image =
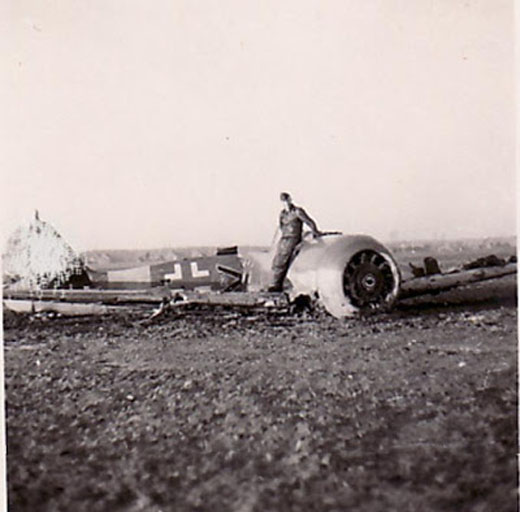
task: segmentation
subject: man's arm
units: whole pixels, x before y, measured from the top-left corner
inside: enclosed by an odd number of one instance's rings
[[[280,227],[277,227],[274,233],[271,244],[271,247],[273,247],[275,243],[276,242],[280,231]]]
[[[319,230],[315,221],[307,214],[303,208],[299,207],[298,206],[297,211],[298,218],[308,226],[310,227],[312,231],[314,236],[318,236],[321,235],[321,231]]]

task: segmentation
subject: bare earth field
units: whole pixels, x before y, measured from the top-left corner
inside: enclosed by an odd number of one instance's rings
[[[188,309],[167,315],[150,324],[139,323],[150,311],[136,310],[135,315],[94,318],[37,318],[4,313],[5,367],[7,407],[9,511],[22,511],[241,511],[450,511],[517,511],[517,320],[516,279],[508,278],[474,287],[402,303],[391,313],[339,321],[319,312],[291,315],[281,312]]]

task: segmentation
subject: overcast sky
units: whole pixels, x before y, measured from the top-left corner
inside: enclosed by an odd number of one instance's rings
[[[2,236],[30,217],[36,207],[78,250],[97,248],[146,248],[182,245],[269,244],[276,226],[280,191],[287,189],[323,229],[372,234],[380,239],[507,235],[515,233],[514,74],[514,0],[340,0],[336,1],[120,0],[4,0],[0,5],[2,44],[1,110]]]

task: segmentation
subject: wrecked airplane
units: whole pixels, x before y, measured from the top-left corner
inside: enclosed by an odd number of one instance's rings
[[[388,249],[372,237],[364,235],[344,235],[334,232],[315,238],[304,237],[293,258],[282,293],[265,292],[271,276],[272,253],[268,251],[249,251],[242,255],[236,247],[218,249],[215,255],[181,259],[114,270],[94,269],[85,264],[69,249],[45,253],[48,260],[54,253],[67,255],[69,261],[49,262],[49,270],[38,264],[38,253],[32,254],[30,279],[21,278],[4,282],[3,299],[5,307],[17,311],[53,311],[63,314],[90,314],[110,312],[113,308],[137,304],[159,305],[159,313],[168,307],[187,303],[236,306],[263,306],[268,307],[287,306],[304,297],[311,303],[318,304],[336,318],[348,317],[365,310],[389,310],[397,300],[414,296],[438,292],[484,280],[497,278],[516,273],[516,262],[495,266],[466,269],[462,268],[445,274],[438,272],[424,272],[418,277],[403,281],[398,265]],[[47,224],[36,218],[35,225],[28,229],[32,239],[38,239],[38,234],[50,232]],[[7,260],[17,262],[16,252]],[[49,247],[39,241],[34,247]],[[26,254],[27,250],[17,246],[21,254]],[[18,261],[16,270],[21,273]]]

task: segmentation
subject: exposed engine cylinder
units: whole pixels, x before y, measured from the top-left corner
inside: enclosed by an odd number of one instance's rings
[[[398,267],[390,253],[384,246],[371,237],[363,235],[326,237],[303,242],[290,268],[288,275],[291,285],[290,295],[294,298],[300,295],[307,295],[317,298],[332,315],[338,318],[349,316],[360,310],[373,309],[383,309],[391,306],[398,296],[401,279]]]

